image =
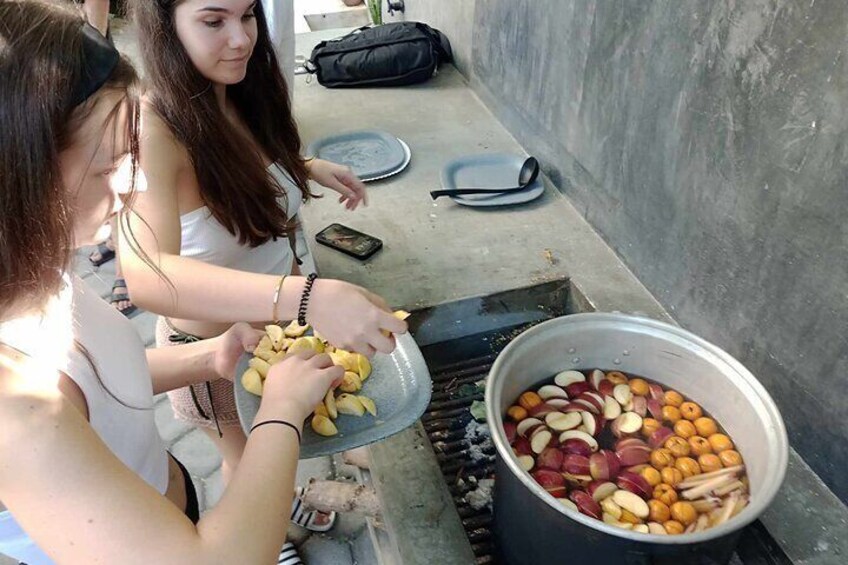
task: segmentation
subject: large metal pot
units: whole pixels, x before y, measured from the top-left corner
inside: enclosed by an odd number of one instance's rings
[[[494,501],[494,529],[500,558],[507,564],[592,563],[638,564],[723,564],[729,561],[742,527],[756,519],[772,501],[785,476],[788,458],[788,443],[785,428],[777,407],[764,388],[742,364],[716,346],[680,328],[649,319],[617,314],[590,313],[561,317],[533,327],[516,338],[500,353],[489,374],[486,390],[487,414],[498,457]],[[521,392],[565,369],[615,369],[642,376],[674,389],[699,403],[727,430],[745,459],[751,487],[751,503],[737,516],[726,523],[703,532],[673,536],[648,535],[623,530],[565,508],[519,467],[503,431],[502,417]]]

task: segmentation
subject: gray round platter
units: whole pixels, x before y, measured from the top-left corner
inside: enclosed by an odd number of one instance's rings
[[[378,130],[361,130],[330,136],[317,140],[310,144],[306,151],[307,155],[324,159],[349,166],[359,178],[370,179],[389,174],[399,168],[407,158],[406,152],[398,139],[390,133]]]
[[[519,172],[527,156],[512,154],[478,154],[458,157],[445,165],[441,173],[441,184],[444,189],[473,188],[506,188],[517,186]],[[501,194],[481,194],[449,197],[458,204],[474,207],[487,207],[522,204],[536,199],[544,193],[544,184],[540,176],[536,181],[524,190]]]
[[[432,390],[432,380],[421,353],[411,334],[395,335],[397,346],[391,355],[377,354],[372,360],[372,374],[363,384],[362,390],[358,393],[374,400],[378,414],[375,418],[367,413],[361,417],[340,414],[334,422],[339,432],[337,436],[326,437],[316,434],[308,423],[304,425],[300,458],[305,459],[333,454],[365,445],[384,439],[405,429],[413,424],[421,417],[429,403]],[[246,434],[252,425],[260,404],[260,398],[246,391],[241,384],[241,376],[246,369],[252,355],[246,353],[240,360],[236,369],[234,387],[236,404],[241,424]]]
[[[365,182],[369,182],[381,180],[394,176],[405,170],[411,161],[411,151],[408,145],[402,140],[399,137],[398,140],[405,152],[405,161],[396,169],[386,174],[374,177],[359,179]]]

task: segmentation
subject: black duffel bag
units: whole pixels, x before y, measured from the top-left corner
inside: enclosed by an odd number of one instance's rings
[[[452,61],[452,53],[449,41],[442,33],[425,24],[417,22],[397,22],[373,27],[364,27],[340,38],[319,43],[312,52],[306,67],[309,72],[315,74],[321,85],[331,88],[388,86],[401,86],[419,83],[429,79],[441,63]]]

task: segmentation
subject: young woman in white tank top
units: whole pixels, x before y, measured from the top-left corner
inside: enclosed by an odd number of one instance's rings
[[[32,565],[59,563],[271,563],[278,556],[287,526],[303,419],[343,372],[325,355],[291,356],[269,372],[261,408],[241,462],[219,504],[201,517],[188,473],[168,456],[156,431],[152,408],[154,394],[219,375],[231,375],[238,358],[258,341],[261,333],[241,323],[213,340],[146,352],[132,325],[99,298],[83,281],[68,274],[73,264],[73,247],[96,242],[120,209],[137,162],[139,101],[136,77],[129,63],[95,30],[74,13],[54,4],[24,0],[0,1],[0,82],[3,86],[0,107],[15,110],[0,113],[0,337],[0,551]],[[283,303],[280,315],[292,315],[297,308]]]
[[[296,227],[299,204],[310,197],[309,178],[340,193],[340,202],[354,210],[365,198],[364,186],[349,169],[322,160],[304,161],[286,87],[267,33],[261,5],[251,0],[197,0],[148,2],[141,0],[134,3],[135,20],[150,88],[145,114],[140,163],[149,189],[138,198],[127,230],[141,247],[134,249],[122,232],[121,260],[134,303],[162,316],[157,332],[159,345],[203,339],[217,335],[234,320],[262,324],[274,318],[268,301],[283,274],[282,302],[298,303],[304,287],[288,238]],[[367,355],[394,350],[394,340],[385,338],[381,329],[404,333],[406,326],[396,324],[385,302],[363,289],[337,280],[316,280],[305,319],[332,343]],[[176,415],[202,428],[221,450],[225,482],[240,460],[245,438],[239,424],[231,383],[217,380],[169,394]],[[170,286],[140,259],[145,255],[169,278]]]

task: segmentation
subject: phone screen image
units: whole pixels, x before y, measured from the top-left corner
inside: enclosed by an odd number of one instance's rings
[[[381,246],[381,242],[375,238],[354,231],[339,224],[333,224],[320,232],[319,237],[319,241],[352,255],[359,257],[363,257],[372,254]]]

